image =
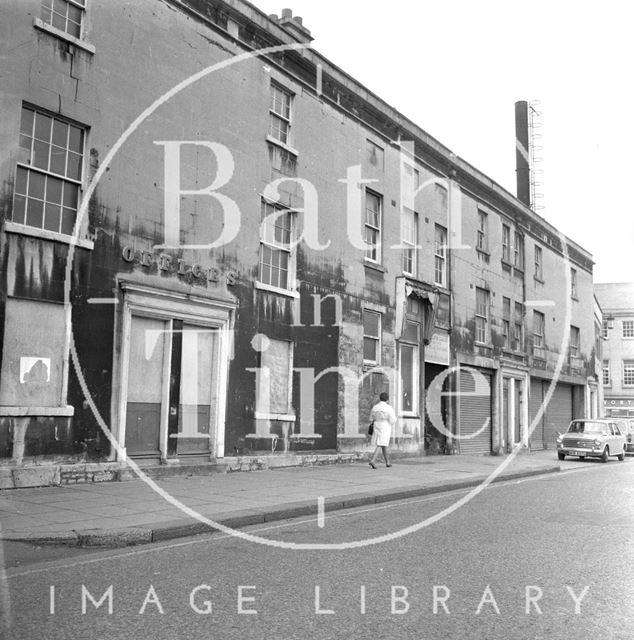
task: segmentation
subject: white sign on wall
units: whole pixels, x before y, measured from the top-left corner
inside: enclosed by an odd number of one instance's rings
[[[50,382],[50,374],[51,362],[50,358],[36,357],[20,357],[20,384]]]

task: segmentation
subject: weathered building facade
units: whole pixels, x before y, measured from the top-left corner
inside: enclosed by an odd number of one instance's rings
[[[603,320],[602,327],[603,346],[602,353],[602,369],[604,393],[604,415],[608,417],[634,417],[634,283],[602,283],[595,285],[595,294],[601,307]]]
[[[0,172],[2,177],[0,258],[1,300],[0,461],[4,486],[60,481],[60,469],[87,463],[122,463],[127,458],[158,464],[231,460],[253,453],[288,457],[302,451],[338,455],[367,450],[367,415],[379,391],[389,389],[399,416],[393,442],[404,453],[498,453],[519,444],[536,449],[552,446],[557,428],[586,411],[595,385],[592,257],[533,211],[309,47],[310,32],[289,13],[268,17],[243,0],[146,0],[139,3],[29,0],[4,4],[2,19],[12,27],[4,42],[6,75],[2,93]]]

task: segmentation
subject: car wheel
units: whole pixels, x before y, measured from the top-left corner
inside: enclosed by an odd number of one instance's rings
[[[625,457],[625,448],[617,457],[619,461],[624,461]]]
[[[610,454],[609,453],[609,448],[610,447],[606,446],[601,457],[601,461],[605,464],[608,460]]]
[[[558,458],[559,460],[563,460],[565,459],[565,455],[564,453],[558,452]]]

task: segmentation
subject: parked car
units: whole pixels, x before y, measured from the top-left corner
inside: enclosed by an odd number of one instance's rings
[[[634,418],[614,418],[618,427],[625,437],[626,439],[626,452],[634,452]]]
[[[557,440],[557,451],[559,460],[563,460],[567,456],[576,456],[582,459],[586,457],[598,457],[604,462],[608,461],[609,456],[616,456],[621,461],[625,459],[626,443],[626,437],[621,431],[615,419],[605,419],[595,418],[593,419],[576,419],[571,422],[566,433],[560,434]]]

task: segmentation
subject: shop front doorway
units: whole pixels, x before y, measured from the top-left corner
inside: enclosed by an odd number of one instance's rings
[[[126,435],[125,444],[128,455],[158,457],[202,455],[208,457],[212,450],[211,436],[217,429],[214,419],[217,402],[217,386],[214,371],[217,366],[217,346],[219,333],[217,329],[188,324],[176,319],[165,320],[132,315],[131,319],[126,418]]]
[[[118,440],[128,456],[141,460],[155,461],[184,460],[202,462],[224,456],[225,418],[228,371],[231,357],[232,331],[235,304],[231,301],[200,297],[194,300],[174,293],[142,287],[133,283],[124,283],[119,327],[115,363],[115,377],[120,381],[113,396],[113,411],[117,417]]]

